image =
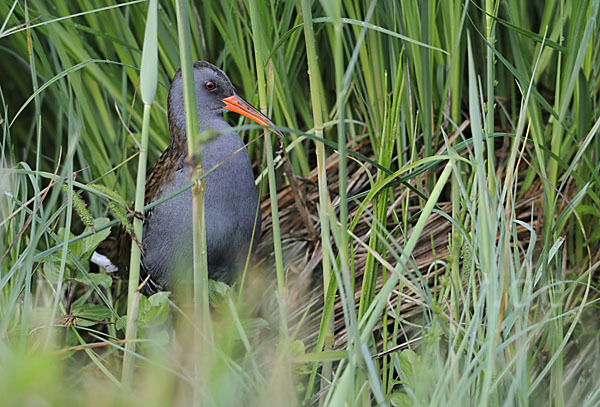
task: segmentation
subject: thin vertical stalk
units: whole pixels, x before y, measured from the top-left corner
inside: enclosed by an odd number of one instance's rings
[[[566,113],[571,104],[577,81],[587,52],[591,44],[590,40],[592,33],[597,27],[596,18],[600,4],[598,0],[591,2],[580,2],[577,8],[574,3],[561,2],[561,8],[566,6],[565,14],[570,14],[566,44],[567,48],[573,50],[564,57],[564,69],[560,58],[561,68],[557,73],[555,105],[559,115],[559,119],[553,122],[551,144],[551,151],[553,156],[565,159],[565,151],[571,150],[569,140],[564,139],[565,131],[563,125],[566,119]],[[551,375],[552,397],[556,406],[565,405],[564,395],[562,386],[564,375],[564,357],[560,349],[563,345],[564,329],[562,319],[556,319],[553,323],[552,333],[550,339],[552,352],[556,352],[560,355],[553,364]],[[549,188],[548,210],[546,215],[545,239],[549,246],[550,239],[558,239],[557,226],[554,220],[557,209],[556,192]],[[557,305],[552,309],[557,317],[563,313],[564,308],[559,298],[564,294],[564,284],[558,284],[549,291],[550,302]],[[566,272],[561,257],[557,256],[550,277],[551,282],[562,281]],[[549,163],[548,178],[550,186],[559,184],[559,159],[551,159]],[[574,108],[572,114],[576,117],[578,108]]]
[[[489,175],[488,180],[488,187],[492,195],[495,190],[494,163],[494,140],[488,136],[494,132],[494,102],[495,94],[494,90],[495,76],[493,51],[495,35],[495,22],[494,18],[497,11],[497,3],[493,0],[486,0],[486,13],[485,17],[486,29],[486,38],[490,46],[487,47],[486,63],[487,95],[486,113],[487,143],[488,171]]]
[[[340,239],[339,256],[342,275],[349,275],[349,248],[348,250],[349,239],[347,231],[348,222],[347,191],[347,165],[346,158],[347,154],[345,126],[344,124],[345,116],[344,100],[345,96],[343,79],[344,74],[342,34],[343,26],[341,18],[341,5],[338,3],[334,4],[330,4],[328,14],[333,17],[334,43],[333,49],[334,61],[334,67],[336,87],[336,109],[338,117],[337,126],[339,165],[339,192],[340,206],[339,217],[341,234]]]
[[[338,168],[339,180],[339,224],[333,221],[332,226],[336,226],[333,232],[338,248],[340,268],[339,284],[340,295],[345,306],[346,321],[348,333],[348,365],[343,376],[349,375],[356,379],[347,381],[351,390],[341,397],[348,398],[349,394],[354,395],[354,387],[359,379],[357,373],[361,371],[356,369],[362,358],[361,352],[362,346],[366,341],[361,341],[358,325],[354,311],[353,288],[351,281],[349,263],[348,209],[347,202],[347,165],[346,158],[347,154],[345,124],[345,109],[344,102],[345,96],[343,46],[343,27],[341,3],[333,1],[322,2],[326,13],[333,21],[333,54],[335,81],[337,118],[336,123],[338,143],[337,147],[339,156]],[[334,399],[342,393],[343,386],[334,391]],[[334,212],[330,206],[330,218],[335,219]]]
[[[317,58],[311,8],[308,0],[302,0],[301,4],[308,66],[308,70],[315,136],[323,139],[323,129],[320,78],[320,71]],[[327,188],[327,179],[324,144],[320,142],[315,142],[319,197],[319,216],[321,227],[321,236],[324,301],[327,302],[327,292],[330,284],[331,274],[331,262],[327,248],[330,243],[330,231],[329,220],[327,216],[327,209],[330,204],[330,200]],[[321,322],[324,335],[324,351],[331,350],[334,335],[332,323],[332,315]],[[332,366],[330,361],[323,362],[321,389],[331,380]],[[312,371],[307,388],[306,397],[312,394],[317,365],[315,364]],[[321,351],[319,345],[315,351]]]
[[[283,296],[285,286],[282,249],[278,207],[277,202],[277,191],[273,158],[272,139],[270,132],[265,130],[264,134],[265,152],[267,161],[269,190],[271,207],[274,249],[279,294]],[[261,27],[257,5],[255,1],[249,1],[249,8],[253,37],[253,42],[255,50],[255,58],[260,110],[263,114],[267,114],[267,100],[265,76],[264,68],[265,64],[265,44],[260,27]]]
[[[493,51],[495,39],[495,21],[493,18],[497,13],[498,3],[493,0],[486,0],[486,14],[485,18],[486,28],[486,39],[490,45],[487,48],[487,58],[486,62],[487,70],[486,74],[487,90],[486,117],[486,126],[485,126],[487,153],[487,169],[488,187],[492,212],[495,212],[496,202],[495,195],[496,197],[495,156],[494,140],[491,136],[494,132],[495,120],[494,122],[495,90],[495,75]],[[498,335],[500,335],[504,315],[506,306],[506,294],[509,277],[509,271],[506,262],[502,264],[503,269],[503,273],[498,275],[499,280],[498,285],[502,284],[502,289],[500,297],[501,304],[500,306],[498,324]],[[508,250],[508,244],[506,244],[503,250]],[[505,238],[510,237],[506,233]],[[509,253],[505,253],[507,257]]]
[[[487,406],[490,401],[490,386],[496,370],[495,355],[498,339],[496,332],[500,312],[499,275],[497,257],[496,235],[498,230],[495,212],[492,208],[496,201],[490,193],[488,188],[487,177],[492,175],[487,173],[484,158],[485,150],[482,130],[484,126],[480,111],[479,96],[470,37],[467,37],[467,51],[469,102],[469,111],[473,141],[474,159],[474,185],[477,189],[478,195],[478,202],[474,229],[477,237],[476,251],[483,271],[482,286],[481,292],[485,302],[487,329],[482,332],[482,339],[486,345],[486,352],[483,360],[484,366],[481,389],[479,396],[479,405]]]
[[[202,318],[205,328],[208,328],[208,321],[210,317],[208,291],[208,273],[205,224],[204,217],[204,194],[205,184],[203,175],[204,171],[201,161],[197,161],[191,178],[194,183],[193,193],[193,291],[194,307],[198,317]],[[183,85],[188,153],[190,157],[197,155],[197,150],[205,141],[203,136],[199,135],[195,89],[192,61],[191,40],[188,11],[188,0],[176,0],[179,47]]]
[[[23,307],[21,333],[21,344],[25,346],[25,339],[29,324],[29,315],[31,307],[31,292],[33,273],[33,263],[29,255],[23,269],[26,275],[23,299]],[[34,99],[36,124],[36,156],[34,182],[34,191],[39,190],[40,184],[39,172],[41,169],[42,145],[42,129],[41,104],[39,95],[36,95]],[[33,52],[32,33],[29,29],[26,29],[28,54],[32,84],[32,89],[35,93],[38,88],[38,75],[36,71],[36,65]],[[38,224],[38,217],[33,214],[31,222],[31,235],[35,237]],[[36,212],[39,208],[39,194],[35,193],[33,206]],[[28,4],[26,0],[24,9],[26,25],[29,26]],[[70,223],[71,210],[67,210],[67,221]],[[49,330],[46,339],[46,345],[48,344],[50,337],[51,330]],[[62,289],[62,280],[56,285]],[[57,298],[61,297],[57,292]]]
[[[124,385],[129,386],[132,384],[134,364],[135,341],[137,334],[137,328],[134,322],[137,318],[137,307],[134,307],[134,298],[139,284],[139,280],[141,257],[141,252],[136,242],[132,240],[129,274],[128,290],[126,342],[122,373],[122,381]],[[142,213],[144,205],[146,164],[147,158],[148,138],[150,122],[150,113],[151,105],[144,104],[143,122],[136,185],[136,194],[134,207],[134,211]],[[138,241],[142,240],[142,220],[134,217],[133,224],[133,231]]]
[[[431,49],[423,48],[419,50],[421,61],[421,85],[422,87],[420,96],[422,101],[422,111],[424,146],[424,156],[427,157],[431,156],[433,152],[433,132],[432,97],[432,69],[431,65],[432,53]],[[433,11],[434,6],[429,0],[422,3],[420,15],[420,32],[421,36],[420,40],[429,43],[431,39],[434,12]],[[432,188],[433,184],[433,173],[430,172],[427,176],[427,189]]]
[[[24,270],[26,274],[23,303],[21,338],[22,345],[25,345],[25,339],[28,325],[29,313],[31,305],[31,288],[32,272],[33,266],[30,260],[28,261]],[[36,144],[36,164],[35,162],[34,190],[39,189],[40,182],[39,177],[41,150],[41,116],[39,96],[37,94],[34,100],[35,104],[36,128],[37,139]],[[27,36],[28,55],[29,59],[33,92],[37,91],[38,86],[35,59],[33,55],[31,32],[28,28],[26,32]],[[32,216],[31,227],[31,236],[35,235],[37,224],[37,216]],[[25,21],[29,21],[28,5],[27,0],[24,5],[25,17]],[[34,199],[33,208],[38,208],[38,194],[36,192]],[[46,339],[46,345],[50,337],[50,329]],[[57,285],[60,288],[63,282],[59,281]],[[61,297],[57,292],[57,298]]]
[[[346,293],[349,322],[348,331],[349,343],[351,347],[349,353],[355,352],[355,358],[351,358],[349,368],[356,368],[356,364],[361,358],[361,347],[365,341],[361,341],[358,323],[354,311],[353,288],[350,272],[350,258],[348,226],[347,171],[347,155],[345,117],[345,107],[344,102],[346,94],[346,87],[344,81],[343,38],[343,26],[341,4],[333,2],[329,4],[327,13],[333,18],[334,51],[334,67],[336,87],[336,109],[338,117],[337,124],[338,148],[339,160],[338,166],[339,180],[339,233],[337,241],[339,252],[340,274],[342,286]]]
[[[156,92],[157,76],[157,0],[151,0],[148,9],[141,65],[140,87],[142,100],[144,104],[141,144],[138,164],[134,210],[139,213],[143,212],[145,193],[145,183],[151,107]],[[133,381],[134,363],[135,341],[137,334],[137,318],[138,310],[136,298],[141,261],[141,252],[136,242],[132,238],[128,289],[126,341],[122,373],[122,381],[124,385],[131,386]],[[142,220],[136,217],[133,222],[133,230],[138,241],[142,242]]]
[[[195,319],[201,323],[201,331],[194,330],[196,337],[194,342],[196,347],[194,355],[196,379],[200,381],[193,389],[193,405],[201,405],[205,395],[202,390],[205,379],[202,375],[204,358],[210,354],[207,350],[205,345],[212,342],[212,328],[210,322],[210,317],[206,231],[204,207],[205,178],[202,163],[200,159],[194,165],[194,169],[191,175],[194,184],[192,196],[193,248],[193,302]],[[199,135],[192,55],[192,43],[189,23],[188,0],[176,0],[176,7],[180,56],[183,85],[186,127],[186,133],[189,157],[202,156],[202,149],[208,135]]]

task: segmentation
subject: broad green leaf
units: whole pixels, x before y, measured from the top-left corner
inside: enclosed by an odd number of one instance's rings
[[[88,273],[89,280],[87,276],[79,276],[75,277],[75,280],[84,284],[91,285],[89,279],[91,279],[96,285],[101,286],[105,288],[109,288],[112,284],[112,278],[110,275],[102,273]]]

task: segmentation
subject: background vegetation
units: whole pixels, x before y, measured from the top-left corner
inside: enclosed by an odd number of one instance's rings
[[[87,266],[93,249],[119,221],[110,222],[134,197],[143,108],[139,95],[140,65],[148,2],[11,0],[0,2],[1,139],[0,176],[0,384],[3,405],[298,405],[597,405],[600,401],[597,303],[600,229],[600,31],[598,23],[600,0],[493,1],[211,1],[189,3],[192,56],[222,66],[245,99],[262,108],[289,136],[284,142],[309,214],[305,222],[291,198],[290,171],[276,168],[278,195],[264,187],[262,262],[233,288],[212,284],[212,335],[200,344],[192,339],[207,333],[184,305],[171,303],[166,292],[141,300],[133,391],[121,380],[127,288],[119,278]],[[158,86],[150,116],[149,164],[153,163],[169,141],[165,101],[170,80],[180,64],[175,3],[170,1],[158,5]],[[268,159],[282,160],[274,139],[275,154],[255,126],[244,132],[260,183],[265,178]],[[273,217],[270,203],[279,203],[280,216]]]

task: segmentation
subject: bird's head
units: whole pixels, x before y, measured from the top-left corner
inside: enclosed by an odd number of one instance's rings
[[[209,127],[212,120],[219,119],[226,110],[238,113],[264,126],[272,127],[272,131],[279,135],[283,136],[279,130],[274,129],[272,121],[238,95],[230,80],[224,72],[210,63],[202,61],[196,61],[193,65],[196,99],[199,124]],[[169,92],[168,101],[169,119],[171,126],[175,125],[180,129],[185,129],[185,115],[182,74],[179,69],[173,79]]]

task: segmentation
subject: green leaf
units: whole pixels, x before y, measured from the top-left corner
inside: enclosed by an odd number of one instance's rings
[[[55,255],[51,256],[49,261],[43,263],[43,270],[46,277],[50,283],[55,285],[58,281],[60,276],[60,258]],[[65,273],[63,280],[64,281],[68,278],[67,273]],[[67,263],[68,265],[68,258]]]
[[[138,320],[138,326],[141,328],[150,328],[161,324],[165,322],[168,316],[168,297],[171,292],[166,291],[153,294],[152,296],[148,298],[143,295],[140,296]],[[117,330],[123,330],[126,328],[127,320],[127,316],[123,315],[117,319],[115,326]]]
[[[109,236],[110,232],[110,227],[93,234],[89,237],[75,244],[79,246],[79,250],[78,257],[83,259],[85,258],[89,258],[97,247],[103,241]],[[98,218],[93,221],[94,230],[99,229],[111,221],[107,218]],[[92,228],[87,227],[82,234],[89,232]],[[76,252],[72,249],[75,255]]]
[[[162,291],[152,295],[148,300],[151,306],[160,306],[168,303],[168,298],[171,293],[172,292],[166,291]]]
[[[408,376],[412,376],[415,370],[414,367],[418,364],[419,356],[415,352],[410,349],[406,349],[401,352],[399,356],[401,369]]]
[[[88,273],[89,279],[85,276],[79,276],[75,277],[75,280],[84,284],[92,285],[90,281],[91,279],[96,285],[108,288],[112,285],[112,280],[111,276],[103,273]]]
[[[122,331],[126,328],[127,320],[127,318],[125,314],[124,316],[120,316],[116,321],[115,326],[117,330]]]
[[[214,304],[226,297],[230,293],[231,287],[225,283],[218,281],[210,279],[208,288],[209,294],[209,300],[211,304]]]
[[[105,240],[110,235],[110,227],[95,233],[90,232],[93,230],[89,227],[87,227],[80,235],[69,234],[69,242],[75,239],[79,236],[91,233],[88,237],[84,239],[69,244],[68,249],[72,255],[79,260],[88,259],[101,242]],[[56,282],[57,277],[54,272],[53,268],[60,265],[62,254],[62,248],[50,256],[52,262],[50,277],[51,281]],[[94,230],[99,229],[110,222],[108,218],[98,218],[93,221]],[[57,242],[64,242],[66,230],[61,227],[57,233]],[[75,263],[67,255],[66,262],[67,269],[76,269]],[[85,283],[86,281],[81,281]]]
[[[85,304],[80,307],[74,308],[72,312],[75,316],[79,317],[83,317],[87,319],[79,318],[76,325],[85,327],[90,326],[97,324],[98,323],[93,321],[101,322],[109,320],[111,316],[111,312],[105,305],[101,304]]]
[[[392,394],[390,398],[391,405],[395,407],[408,407],[413,405],[411,398],[405,393],[403,392],[398,391],[393,393]]]
[[[153,295],[151,300],[144,296],[141,296],[139,305],[138,326],[142,328],[147,328],[157,326],[165,322],[168,316],[169,309],[167,300],[168,292],[166,295],[162,293],[158,293]]]

